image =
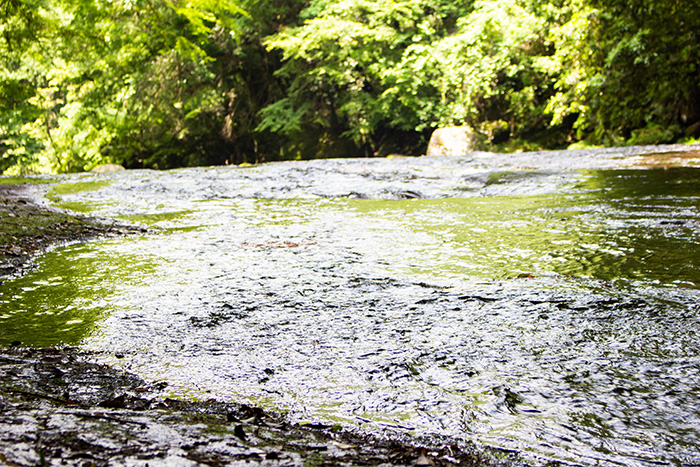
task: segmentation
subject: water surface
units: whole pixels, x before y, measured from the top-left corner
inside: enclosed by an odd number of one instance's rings
[[[49,195],[56,203],[147,225],[160,234],[67,246],[41,257],[36,270],[1,287],[0,312],[3,339],[45,345],[60,342],[77,343],[102,355],[101,359],[152,379],[168,381],[175,395],[244,400],[290,413],[291,418],[444,434],[516,450],[537,461],[558,460],[587,465],[697,465],[700,461],[700,290],[700,170],[691,168],[636,170],[618,168],[625,153],[604,151],[500,156],[477,154],[460,158],[341,160],[277,163],[248,168],[230,167],[76,175],[62,178]]]

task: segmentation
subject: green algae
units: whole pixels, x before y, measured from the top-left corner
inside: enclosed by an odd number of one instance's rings
[[[77,193],[95,191],[110,185],[110,182],[106,180],[93,180],[89,181],[84,181],[61,183],[52,186],[45,196],[56,207],[69,210],[80,213],[87,213],[93,211],[100,203],[73,202],[63,200],[64,196]]]
[[[0,176],[0,185],[39,185],[53,183],[55,182],[54,178],[23,176]]]
[[[41,347],[57,345],[77,345],[94,330],[95,324],[109,314],[112,306],[103,298],[114,293],[119,284],[127,284],[138,276],[149,272],[148,264],[135,260],[127,255],[122,256],[105,252],[105,245],[98,242],[80,243],[49,251],[37,259],[33,273],[7,280],[0,291],[0,327],[3,331],[0,337],[0,345],[8,345],[12,343]]]

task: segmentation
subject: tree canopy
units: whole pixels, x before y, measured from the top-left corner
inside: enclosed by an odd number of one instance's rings
[[[103,163],[155,168],[299,158],[422,154],[432,129],[449,125],[470,125],[480,137],[484,149],[557,148],[575,144],[641,144],[679,141],[700,137],[700,0],[683,1],[551,0],[113,0],[0,0],[0,172],[83,171]]]

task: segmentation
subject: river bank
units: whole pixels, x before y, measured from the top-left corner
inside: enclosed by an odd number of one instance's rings
[[[81,216],[43,206],[37,202],[37,187],[24,184],[0,184],[0,280],[6,276],[19,273],[31,263],[32,258],[43,251],[56,245],[86,241],[94,238],[138,234],[144,234],[146,230],[140,227],[120,224],[110,220]]]
[[[459,465],[510,466],[523,464],[516,455],[508,451],[485,449],[446,437],[416,437],[388,431],[381,435],[346,430],[338,425],[288,423],[283,415],[265,412],[258,408],[233,402],[176,400],[167,397],[167,382],[150,384],[135,375],[91,362],[89,354],[73,348],[25,348],[17,346],[0,349],[0,463],[17,466],[56,465],[68,466],[147,465],[217,466],[246,464],[279,465]],[[0,188],[0,280],[21,272],[31,265],[32,258],[55,245],[85,241],[99,237],[145,233],[144,229],[50,209],[35,202],[31,186],[3,184]]]

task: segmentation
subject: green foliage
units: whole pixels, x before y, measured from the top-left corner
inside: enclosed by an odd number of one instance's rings
[[[40,0],[33,1],[5,0],[0,3],[0,66],[0,173],[17,164],[26,164],[43,146],[42,140],[30,132],[26,131],[25,124],[39,117],[40,112],[35,99],[37,94],[36,79],[44,70],[33,67],[27,67],[23,65],[22,57],[37,52],[32,46],[40,30],[49,25],[44,8],[44,2]]]
[[[387,70],[400,61],[403,50],[423,36],[435,32],[425,5],[420,0],[384,1],[347,0],[334,3],[325,0],[311,2],[308,8],[301,13],[305,23],[299,26],[285,29],[269,38],[266,43],[269,49],[282,51],[284,63],[276,73],[288,86],[287,96],[261,110],[262,120],[258,130],[270,130],[301,141],[305,134],[325,135],[337,139],[329,144],[352,143],[356,156],[362,151],[373,153],[378,142],[372,137],[378,129],[390,122],[382,95]]]
[[[387,91],[414,110],[419,122],[417,128],[466,124],[476,128],[498,127],[498,121],[505,122],[511,132],[519,130],[518,125],[527,126],[538,106],[536,95],[543,79],[533,67],[532,58],[542,47],[540,37],[544,22],[513,0],[499,2],[477,1],[472,12],[458,20],[456,32],[427,45],[413,45],[406,52],[401,63],[392,72],[392,87]],[[408,96],[419,96],[413,103]]]
[[[120,17],[122,21],[110,21],[106,30],[98,32],[103,40],[95,43],[93,53],[84,59],[100,71],[86,91],[92,113],[75,115],[80,127],[91,126],[95,134],[92,140],[104,135],[104,143],[95,145],[101,152],[94,159],[118,162],[131,166],[141,165],[158,168],[202,163],[221,143],[221,138],[211,138],[213,129],[223,127],[228,87],[222,74],[227,68],[218,61],[228,59],[237,45],[237,30],[232,29],[242,10],[235,4],[207,0],[184,2],[145,1],[143,5],[125,4],[115,11],[97,11],[101,17]],[[93,8],[111,8],[95,4]],[[77,160],[75,154],[68,159]]]
[[[579,136],[602,144],[616,144],[628,139],[633,143],[646,142],[670,142],[682,135],[680,129],[700,120],[700,42],[697,35],[700,30],[700,3],[696,0],[688,2],[574,0],[569,7],[572,12],[566,22],[551,34],[557,52],[549,64],[561,74],[555,86],[557,93],[551,100],[548,109],[557,122],[567,115],[575,116]]]
[[[349,138],[358,146],[368,146],[373,150],[381,143],[377,140],[387,127],[395,131],[419,132],[446,125],[471,125],[492,139],[499,133],[524,134],[544,124],[543,114],[550,80],[548,74],[537,66],[537,58],[548,50],[544,42],[545,20],[518,1],[437,2],[425,0],[367,2],[361,0],[327,1],[312,2],[303,15],[307,20],[300,26],[286,29],[267,40],[268,48],[281,50],[285,62],[277,74],[289,81],[289,95],[262,110],[262,128],[288,135],[309,133],[315,126]]]
[[[41,32],[45,36],[32,40],[30,50],[21,57],[15,73],[27,87],[21,111],[21,124],[3,125],[3,170],[12,165],[34,170],[80,171],[108,161],[134,166],[166,167],[203,163],[222,146],[223,136],[212,138],[212,128],[223,128],[227,99],[231,88],[226,81],[226,60],[236,60],[232,53],[238,46],[237,19],[244,13],[236,3],[210,0],[168,2],[163,0],[142,0],[131,2],[99,2],[91,0],[65,0],[49,11],[54,26]],[[11,85],[13,76],[6,70],[0,91],[18,95]],[[41,142],[41,146],[30,147],[29,140]],[[8,48],[2,58],[11,59]],[[7,111],[2,118],[9,120]]]
[[[0,172],[81,171],[102,163],[120,163],[130,167],[162,168],[189,165],[253,162],[273,159],[423,153],[431,129],[447,125],[470,125],[491,148],[562,146],[584,140],[589,144],[659,143],[700,136],[700,20],[698,0],[686,2],[599,0],[116,0],[108,3],[95,0],[0,0]]]

